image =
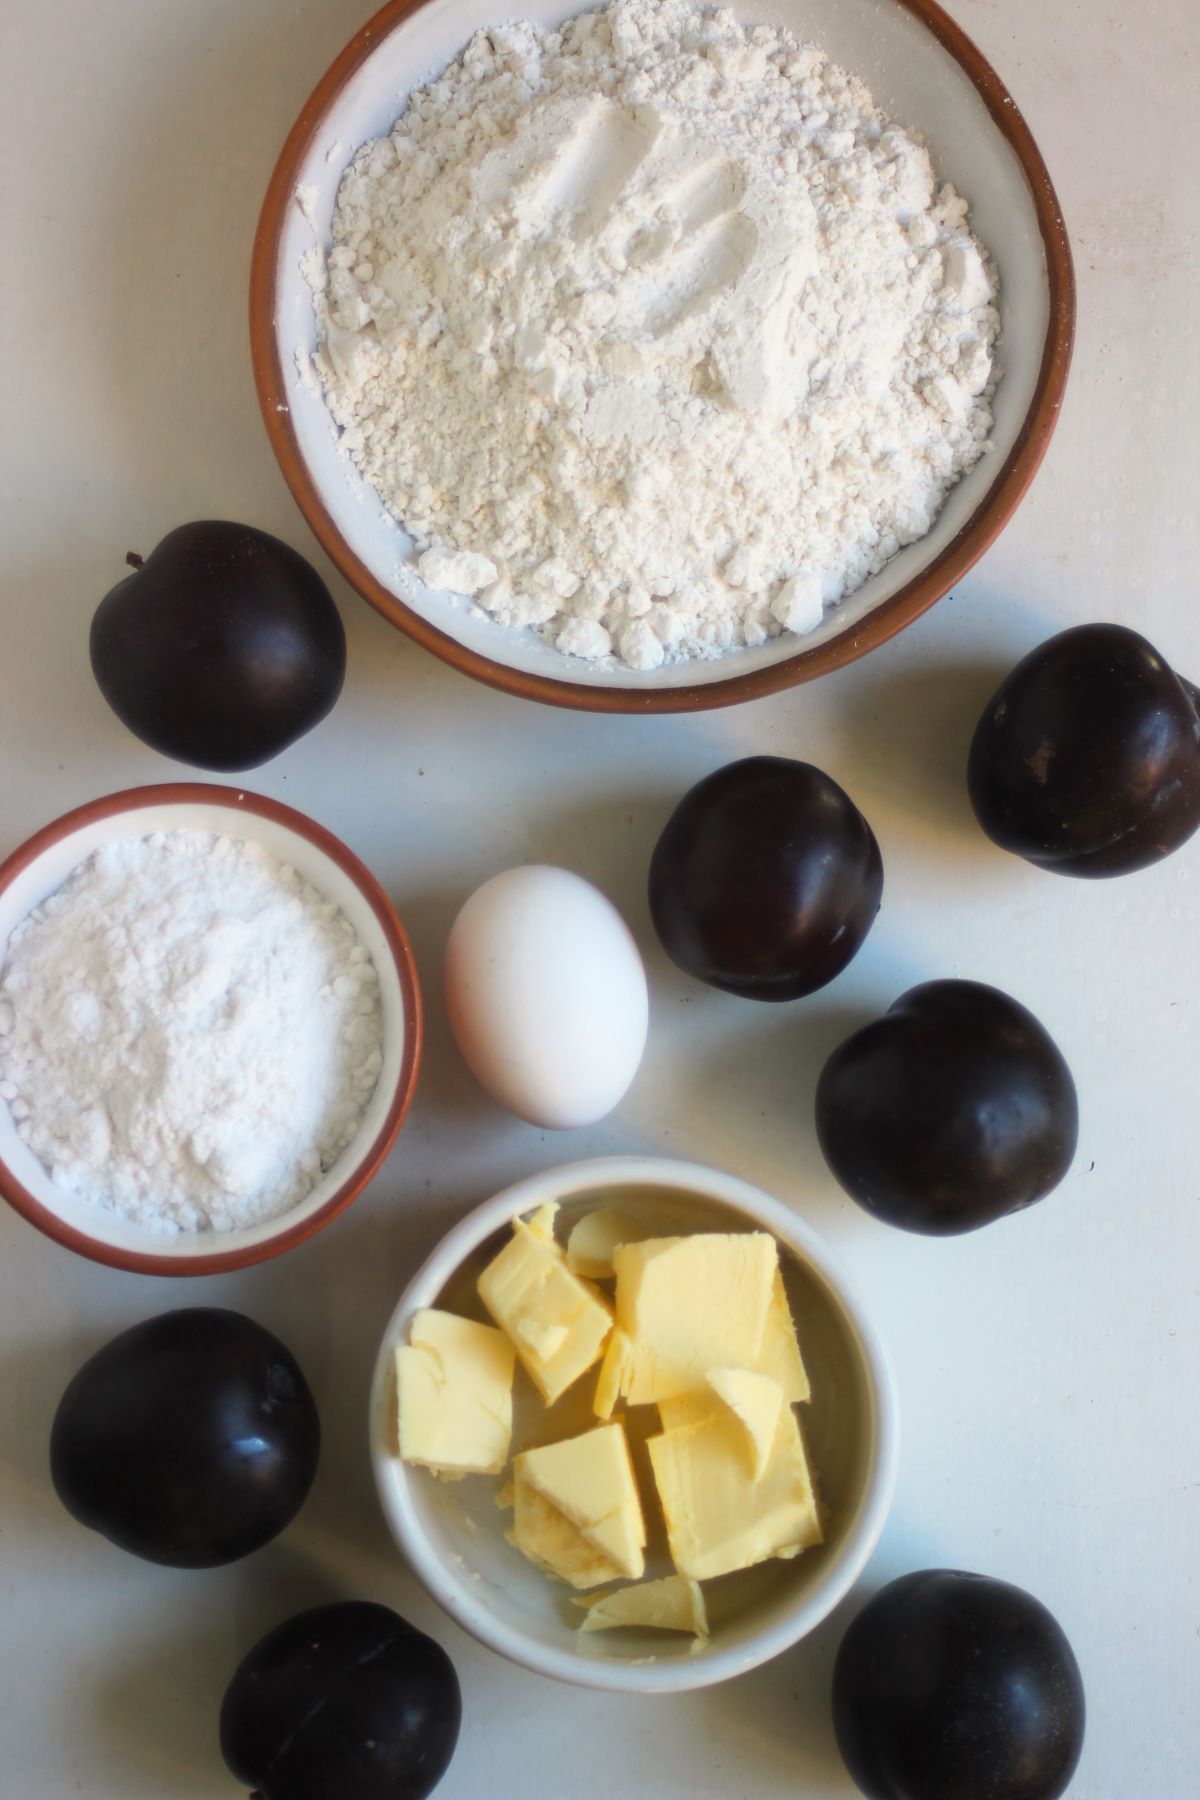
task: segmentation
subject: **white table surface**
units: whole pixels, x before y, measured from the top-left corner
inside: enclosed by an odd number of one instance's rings
[[[451,1219],[519,1174],[591,1153],[630,1149],[680,1153],[741,1172],[792,1201],[849,1261],[892,1349],[905,1413],[896,1507],[862,1591],[916,1566],[971,1567],[1026,1585],[1052,1607],[1075,1644],[1088,1688],[1089,1738],[1072,1794],[1092,1800],[1192,1800],[1200,1790],[1199,1176],[1197,1169],[1200,841],[1149,873],[1098,885],[1054,879],[992,849],[971,821],[962,780],[974,718],[1003,670],[1051,631],[1097,616],[1137,625],[1185,672],[1200,676],[1197,265],[1200,199],[1193,153],[1200,25],[1193,0],[954,0],[954,11],[1014,87],[1057,181],[1076,249],[1081,297],[1077,358],[1062,425],[1031,498],[979,570],[923,621],[854,669],[766,703],[691,719],[602,720],[526,705],[469,683],[410,645],[331,576],[351,637],[348,687],[334,716],[250,783],[313,814],[360,852],[393,893],[414,937],[430,1007],[427,1056],[411,1121],[374,1189],[313,1244],[243,1276],[182,1285],[118,1274],[74,1258],[0,1207],[0,1789],[7,1800],[214,1800],[236,1794],[215,1747],[218,1701],[240,1653],[287,1612],[333,1595],[388,1601],[447,1645],[463,1680],[465,1725],[444,1800],[850,1796],[828,1722],[829,1666],[853,1601],[792,1654],[724,1688],[674,1700],[606,1698],[532,1678],[471,1643],[425,1598],[391,1549],[370,1486],[362,1423],[372,1351],[401,1284]],[[253,521],[320,559],[273,463],[255,407],[245,329],[248,247],[273,156],[310,86],[368,9],[352,0],[6,0],[0,11],[0,126],[5,136],[0,602],[0,853],[89,796],[182,773],[129,736],[101,701],[87,668],[87,621],[125,556],[195,515]],[[322,1405],[326,1451],[311,1502],[284,1538],[242,1565],[205,1575],[160,1571],[125,1556],[66,1517],[47,1480],[47,1433],[58,1394],[77,1365],[115,1330],[170,1305],[232,1303],[277,1330],[299,1355]],[[839,1038],[917,980],[952,974],[993,981],[1036,1008],[1073,1065],[1083,1106],[1079,1157],[1063,1187],[1033,1212],[955,1241],[933,1242],[878,1226],[840,1194],[821,1163],[810,1118],[815,1073]],[[883,911],[862,953],[834,987],[790,1009],[759,1008],[684,982],[656,951],[643,898],[647,857],[671,804],[695,778],[732,757],[765,750],[816,760],[846,785],[876,826],[888,873]],[[547,1136],[499,1114],[458,1064],[438,999],[438,963],[454,907],[489,872],[528,859],[558,861],[599,882],[624,909],[648,957],[654,1021],[642,1077],[617,1113],[594,1130]]]

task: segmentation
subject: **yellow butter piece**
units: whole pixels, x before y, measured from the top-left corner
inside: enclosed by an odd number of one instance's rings
[[[536,1314],[521,1314],[514,1319],[512,1327],[519,1345],[524,1347],[544,1365],[550,1363],[566,1342],[569,1334],[567,1326],[561,1322],[551,1323]]]
[[[758,1372],[771,1378],[782,1388],[786,1402],[791,1404],[806,1402],[811,1398],[810,1382],[798,1345],[796,1331],[781,1272],[776,1270],[764,1328],[763,1341],[754,1367]]]
[[[723,1405],[696,1423],[673,1429],[649,1440],[647,1446],[667,1526],[671,1555],[678,1573],[695,1580],[709,1579],[778,1556],[789,1557],[822,1540],[822,1532],[810,1471],[796,1418],[790,1408],[782,1408],[772,1452],[762,1475],[756,1480],[745,1452],[744,1425]]]
[[[690,1394],[673,1396],[657,1403],[663,1431],[677,1430],[701,1422],[709,1417],[719,1405],[717,1398],[707,1386]]]
[[[648,1235],[646,1229],[635,1220],[617,1210],[604,1208],[585,1215],[578,1221],[569,1234],[566,1253],[569,1266],[578,1275],[592,1279],[606,1279],[614,1275],[613,1257],[615,1250],[623,1244],[644,1241]]]
[[[507,1535],[517,1549],[546,1573],[581,1590],[621,1579],[623,1572],[538,1492],[518,1477],[514,1485],[514,1523]]]
[[[764,1468],[772,1445],[780,1408],[784,1403],[783,1390],[776,1381],[754,1371],[709,1371],[706,1385],[702,1390],[660,1401],[657,1408],[664,1431],[672,1431],[703,1422],[723,1406],[730,1408],[746,1430],[752,1468],[757,1475]],[[734,1397],[739,1391],[741,1395],[741,1405]]]
[[[644,1571],[645,1526],[625,1433],[620,1423],[597,1427],[577,1437],[520,1453],[514,1461],[515,1510],[513,1539],[522,1553],[580,1589],[622,1577],[638,1580]]]
[[[744,1370],[711,1370],[707,1378],[709,1388],[732,1412],[744,1429],[752,1476],[757,1480],[762,1478],[770,1461],[785,1400],[783,1390],[771,1377]]]
[[[530,1214],[526,1222],[528,1230],[536,1237],[549,1244],[555,1244],[555,1225],[559,1207],[558,1203],[548,1202],[543,1204]]]
[[[702,1389],[710,1368],[755,1368],[762,1348],[778,1261],[776,1241],[767,1233],[739,1233],[656,1239],[615,1249],[613,1260],[616,1273],[616,1322],[628,1340],[620,1381],[620,1392],[630,1404],[655,1402]]]
[[[511,1239],[478,1278],[478,1293],[488,1311],[513,1343],[519,1360],[547,1404],[553,1404],[564,1391],[598,1360],[612,1327],[611,1309],[600,1291],[570,1272],[560,1246],[521,1219],[515,1220]]]
[[[632,1347],[626,1334],[618,1327],[614,1326],[601,1363],[593,1406],[596,1416],[605,1420],[610,1419],[632,1365]]]
[[[764,1326],[763,1341],[754,1365],[755,1372],[768,1377],[779,1385],[787,1403],[807,1402],[811,1397],[810,1383],[799,1349],[794,1325],[781,1273],[776,1271]],[[706,1384],[690,1394],[671,1396],[659,1401],[658,1408],[664,1430],[676,1429],[687,1424],[696,1423],[712,1411],[712,1397]]]
[[[658,1629],[690,1633],[700,1637],[708,1637],[708,1624],[703,1594],[697,1583],[677,1575],[622,1588],[597,1600],[579,1600],[574,1603],[587,1609],[579,1630],[584,1632],[627,1627]]]
[[[504,1334],[492,1327],[432,1308],[415,1313],[410,1330],[410,1344],[396,1348],[399,1446],[402,1460],[427,1466],[445,1477],[471,1473],[499,1473],[508,1458],[512,1427],[513,1348]]]

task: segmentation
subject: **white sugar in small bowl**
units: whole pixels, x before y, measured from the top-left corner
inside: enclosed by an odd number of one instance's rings
[[[0,966],[10,932],[102,844],[163,831],[198,830],[249,840],[290,865],[323,896],[337,904],[371,956],[379,977],[383,1033],[381,1074],[355,1136],[308,1196],[281,1216],[248,1229],[231,1231],[157,1232],[59,1188],[18,1135],[7,1105],[0,1100],[0,1193],[22,1215],[51,1238],[82,1255],[114,1267],[155,1275],[206,1275],[236,1270],[267,1259],[309,1238],[350,1205],[382,1165],[401,1127],[415,1086],[421,1046],[421,1004],[415,966],[407,936],[387,896],[364,865],[329,832],[292,808],[239,789],[196,783],[144,787],[101,798],[62,817],[33,836],[0,866]]]
[[[416,1576],[458,1624],[487,1646],[538,1673],[587,1687],[643,1694],[675,1693],[724,1681],[775,1657],[814,1629],[852,1587],[879,1538],[894,1490],[898,1451],[898,1408],[888,1358],[852,1287],[823,1241],[784,1204],[738,1178],[675,1160],[631,1156],[590,1160],[534,1176],[487,1201],[452,1228],[405,1291],[383,1335],[370,1398],[369,1437],[377,1489],[392,1534]],[[801,1414],[817,1480],[829,1512],[824,1543],[791,1561],[776,1560],[704,1585],[712,1635],[697,1652],[684,1634],[625,1630],[580,1634],[572,1590],[540,1573],[503,1536],[509,1518],[495,1507],[496,1479],[474,1477],[447,1483],[398,1459],[394,1357],[418,1309],[434,1305],[486,1319],[474,1292],[478,1274],[509,1236],[511,1219],[551,1200],[560,1204],[560,1229],[599,1205],[616,1207],[663,1236],[705,1231],[768,1230],[778,1241],[784,1277],[814,1392]],[[578,1421],[564,1425],[564,1437],[595,1423],[586,1410],[591,1383],[583,1378]],[[517,1400],[513,1445],[539,1402]]]

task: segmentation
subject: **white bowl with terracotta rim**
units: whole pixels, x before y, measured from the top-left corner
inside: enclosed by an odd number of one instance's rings
[[[411,90],[438,74],[479,29],[516,16],[553,26],[585,8],[558,0],[525,0],[514,10],[485,0],[390,0],[349,42],[311,94],[284,145],[265,198],[254,246],[250,301],[251,357],[264,422],[283,473],[313,532],[346,579],[390,622],[463,673],[520,697],[592,711],[644,713],[699,710],[764,696],[844,666],[885,642],[950,591],[987,550],[1018,508],[1047,450],[1062,404],[1074,338],[1076,289],[1066,227],[1046,165],[1013,98],[980,51],[934,0],[736,0],[734,13],[749,22],[786,26],[865,79],[882,111],[928,143],[938,177],[952,182],[970,201],[972,224],[999,266],[1003,377],[996,395],[993,449],[952,490],[929,535],[901,552],[803,639],[785,634],[759,648],[643,672],[586,665],[527,633],[501,627],[460,598],[428,589],[412,568],[411,541],[337,446],[335,430],[310,368],[316,336],[312,294],[300,264],[316,243],[327,248],[337,190],[346,164],[363,142],[388,132]]]
[[[378,1082],[355,1137],[305,1200],[275,1219],[241,1231],[156,1232],[56,1186],[39,1160],[19,1138],[7,1105],[0,1099],[0,1194],[33,1225],[62,1245],[97,1262],[139,1273],[170,1276],[222,1274],[266,1260],[308,1239],[346,1209],[376,1174],[400,1132],[415,1086],[421,1049],[422,1011],[416,968],[408,938],[390,900],[365,865],[331,833],[295,809],[245,790],[197,782],[143,787],[105,796],[66,814],[37,832],[0,866],[0,968],[10,932],[104,842],[181,829],[209,831],[252,841],[291,865],[325,897],[337,903],[371,955],[379,976],[383,1023],[383,1064]]]
[[[678,1693],[738,1676],[786,1650],[818,1625],[856,1582],[881,1533],[894,1491],[898,1457],[898,1408],[890,1364],[873,1325],[840,1265],[820,1237],[781,1201],[729,1174],[672,1159],[631,1156],[589,1160],[535,1175],[486,1201],[453,1227],[406,1288],[383,1334],[369,1402],[369,1442],[377,1489],[388,1525],[413,1572],[456,1622],[483,1644],[540,1674],[587,1687],[642,1694]],[[495,1507],[498,1478],[472,1477],[449,1483],[399,1460],[393,1351],[406,1340],[414,1312],[435,1305],[487,1321],[474,1289],[479,1272],[508,1238],[512,1219],[550,1201],[559,1203],[562,1230],[585,1212],[607,1204],[640,1219],[655,1234],[764,1229],[774,1235],[814,1395],[800,1413],[822,1497],[828,1509],[825,1543],[790,1561],[775,1560],[704,1584],[712,1634],[697,1652],[684,1634],[622,1631],[580,1634],[571,1590],[540,1573],[503,1536],[508,1517]],[[570,1436],[595,1424],[588,1408],[594,1381],[586,1376],[554,1408],[555,1436]],[[514,1412],[514,1448],[531,1427],[546,1432],[544,1408],[518,1375]],[[652,1523],[647,1575],[670,1573]],[[626,1410],[626,1422],[656,1408]]]

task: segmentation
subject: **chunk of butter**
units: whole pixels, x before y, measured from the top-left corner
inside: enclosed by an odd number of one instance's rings
[[[610,1419],[632,1370],[633,1348],[629,1339],[619,1326],[614,1326],[607,1348],[600,1366],[593,1406],[596,1416],[603,1420]],[[665,1427],[669,1421],[663,1420]]]
[[[617,1278],[615,1311],[620,1337],[614,1332],[608,1356],[621,1366],[601,1370],[596,1407],[599,1416],[608,1417],[599,1404],[617,1392],[631,1404],[656,1402],[703,1388],[711,1368],[755,1368],[762,1349],[778,1262],[776,1241],[766,1232],[662,1238],[616,1248],[613,1259]]]
[[[781,1272],[776,1271],[764,1329],[763,1340],[754,1370],[778,1384],[786,1403],[792,1404],[809,1401],[811,1394],[810,1383],[801,1355]],[[711,1411],[713,1402],[706,1386],[690,1394],[670,1397],[659,1402],[658,1408],[664,1431],[697,1422]],[[620,1371],[608,1372],[607,1356],[601,1372],[605,1396],[612,1384],[619,1383]],[[598,1391],[596,1410],[600,1410],[600,1395]]]
[[[499,1473],[507,1460],[512,1429],[513,1348],[501,1330],[435,1309],[424,1309],[414,1314],[409,1343],[396,1349],[399,1443],[402,1460],[422,1464],[444,1474]]]
[[[744,1447],[756,1480],[764,1473],[771,1456],[781,1411],[785,1403],[783,1390],[773,1378],[750,1371],[716,1370],[709,1372],[706,1388],[695,1393],[673,1397],[659,1403],[658,1410],[664,1431],[673,1431],[704,1422],[721,1406],[728,1407],[741,1424],[745,1435]]]
[[[627,1627],[647,1628],[684,1632],[700,1637],[708,1637],[707,1616],[703,1594],[697,1583],[677,1575],[624,1587],[596,1600],[579,1600],[573,1603],[587,1609],[580,1628],[584,1632]]]
[[[478,1292],[486,1308],[511,1341],[519,1359],[548,1406],[598,1360],[612,1327],[611,1309],[601,1292],[572,1273],[560,1248],[548,1234],[543,1208],[531,1224],[515,1219],[512,1238],[478,1278]]]
[[[645,1241],[648,1231],[636,1221],[616,1210],[604,1208],[585,1215],[577,1221],[568,1238],[566,1254],[569,1266],[578,1275],[592,1279],[607,1279],[614,1275],[613,1254],[620,1245]]]
[[[796,1331],[781,1273],[777,1268],[773,1283],[760,1352],[754,1367],[758,1372],[771,1378],[779,1384],[789,1404],[808,1402],[811,1396],[810,1382],[798,1345]]]
[[[717,1397],[727,1405],[744,1429],[752,1474],[757,1481],[763,1478],[770,1462],[785,1401],[783,1390],[771,1377],[745,1370],[712,1370],[708,1376],[708,1385]]]
[[[555,1222],[560,1209],[557,1202],[545,1202],[529,1215],[525,1222],[529,1230],[534,1236],[551,1245],[555,1245]]]
[[[762,1475],[756,1479],[745,1451],[744,1426],[724,1405],[697,1422],[649,1439],[647,1446],[665,1518],[672,1558],[679,1574],[697,1581],[712,1578],[776,1557],[790,1557],[821,1541],[822,1531],[808,1463],[796,1418],[790,1408],[782,1408],[772,1452]]]
[[[573,1439],[524,1451],[514,1461],[514,1543],[528,1558],[581,1590],[623,1577],[638,1580],[644,1571],[645,1526],[624,1428],[619,1424],[597,1427]]]
[[[600,1551],[561,1513],[547,1502],[537,1491],[517,1478],[514,1483],[514,1524],[507,1534],[513,1544],[545,1573],[580,1589],[602,1585],[621,1578],[622,1571]]]

